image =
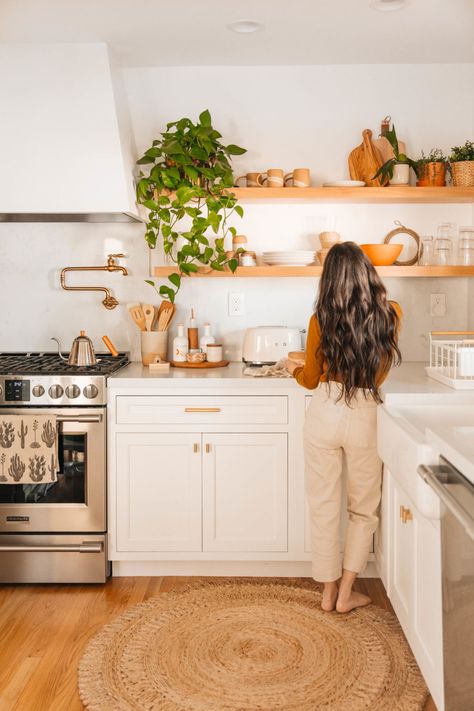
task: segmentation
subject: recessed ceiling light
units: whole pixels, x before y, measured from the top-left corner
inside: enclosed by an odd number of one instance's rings
[[[370,4],[373,9],[380,11],[393,11],[398,10],[402,8],[406,5],[406,0],[371,0]]]
[[[227,28],[231,31],[244,34],[257,32],[263,29],[263,25],[258,22],[250,20],[238,20],[228,25]]]

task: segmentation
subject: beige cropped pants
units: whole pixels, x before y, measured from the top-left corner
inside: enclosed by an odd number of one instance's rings
[[[377,405],[373,399],[365,399],[363,391],[359,391],[349,407],[343,400],[336,402],[340,389],[337,383],[321,383],[315,391],[307,411],[304,429],[305,485],[311,523],[312,557],[312,573],[315,580],[325,582],[337,580],[341,575],[343,568],[356,573],[362,572],[366,565],[372,542],[372,537],[378,525],[378,512],[381,495],[381,480],[382,464],[376,450],[376,427]],[[347,508],[349,517],[341,568],[340,529],[343,465],[345,461],[347,475]]]

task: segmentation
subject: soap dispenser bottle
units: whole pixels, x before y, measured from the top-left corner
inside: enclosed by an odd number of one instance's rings
[[[207,344],[215,344],[215,339],[211,332],[211,327],[210,323],[204,323],[204,333],[200,339],[200,347],[201,351],[207,354]]]
[[[186,356],[189,350],[188,338],[185,334],[184,328],[184,324],[180,323],[177,326],[177,335],[173,341],[173,360],[177,362],[186,362]]]

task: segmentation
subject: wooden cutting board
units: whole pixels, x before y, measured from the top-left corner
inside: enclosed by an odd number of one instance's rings
[[[394,157],[394,152],[392,147],[389,141],[383,135],[378,138],[373,140],[372,142],[374,146],[379,152],[381,156],[382,160],[382,164]],[[406,144],[402,141],[398,141],[399,149],[399,153],[406,153]]]
[[[353,150],[349,156],[349,170],[351,179],[363,181],[370,187],[382,186],[386,183],[380,176],[374,180],[373,177],[383,164],[382,156],[377,148],[373,145],[372,138],[372,131],[369,129],[365,129],[362,134],[363,138],[362,144]]]

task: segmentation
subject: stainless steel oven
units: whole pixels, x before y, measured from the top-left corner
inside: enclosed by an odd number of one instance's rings
[[[106,420],[104,407],[49,407],[40,409],[28,408],[28,415],[52,413],[57,417],[58,437],[59,471],[56,482],[40,484],[0,484],[0,582],[103,582],[107,575],[106,532]],[[0,416],[25,414],[25,408],[7,408],[0,409]]]

